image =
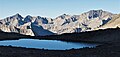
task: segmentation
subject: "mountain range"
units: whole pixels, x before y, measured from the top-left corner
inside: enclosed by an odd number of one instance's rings
[[[13,32],[22,34],[26,35],[35,36],[39,36],[54,35],[66,33],[77,33],[81,32],[90,31],[101,29],[113,28],[120,27],[120,14],[114,14],[110,12],[102,10],[90,10],[90,11],[83,13],[79,15],[71,15],[73,16],[66,14],[64,14],[59,16],[55,18],[50,18],[38,16],[33,16],[27,15],[26,17],[22,17],[20,14],[16,14],[12,16],[2,19],[0,19],[0,30],[4,32]]]

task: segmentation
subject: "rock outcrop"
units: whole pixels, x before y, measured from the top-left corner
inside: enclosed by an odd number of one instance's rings
[[[37,37],[39,35],[39,36],[48,35],[60,34],[67,33],[82,32],[94,30],[97,28],[99,28],[103,26],[103,27],[110,23],[111,21],[112,23],[112,19],[114,21],[114,19],[117,17],[113,17],[113,19],[112,18],[112,16],[116,15],[109,12],[101,10],[91,10],[89,11],[84,13],[80,15],[73,15],[73,16],[65,14],[59,16],[54,19],[50,18],[43,17],[39,16],[34,16],[34,17],[29,15],[25,17],[23,17],[19,14],[13,15],[15,16],[8,17],[4,19],[0,20],[0,29],[5,32],[14,32],[26,35],[30,35],[33,36],[37,34]],[[40,28],[34,29],[34,30],[39,30],[40,35],[39,33],[38,35],[38,32],[36,32],[34,31],[33,33],[33,26],[30,25],[35,25],[36,28],[36,26]],[[48,33],[43,34],[44,30],[45,32],[46,30],[52,33],[48,34],[50,33],[46,34]],[[115,24],[112,26],[117,25]],[[118,22],[117,19],[116,21]],[[116,23],[115,21],[114,24],[115,23]]]

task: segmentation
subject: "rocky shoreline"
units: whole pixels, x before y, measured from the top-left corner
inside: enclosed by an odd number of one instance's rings
[[[32,49],[28,48],[30,49],[26,48],[14,47],[8,46],[10,47],[0,46],[0,56],[3,57],[120,57],[120,43],[115,43],[113,44],[107,44],[99,46],[98,46],[95,48],[86,48],[78,49],[64,50],[51,50],[37,49]],[[119,45],[116,45],[117,44]]]

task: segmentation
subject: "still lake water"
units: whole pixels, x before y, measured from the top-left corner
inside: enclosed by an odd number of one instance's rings
[[[98,45],[99,44],[87,43],[82,43],[84,42],[80,43],[70,42],[66,42],[54,40],[45,40],[31,39],[20,39],[18,40],[10,40],[0,41],[0,45],[6,46],[10,46],[11,44],[11,46],[20,47],[33,48],[41,49],[45,48],[43,49],[54,50],[61,50],[72,49],[72,48],[76,49],[86,47],[94,47]]]

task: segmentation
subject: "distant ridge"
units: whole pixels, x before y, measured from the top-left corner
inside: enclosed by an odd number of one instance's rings
[[[33,36],[37,33],[41,33],[45,30],[49,30],[47,31],[54,33],[51,35],[58,34],[68,33],[81,32],[90,31],[98,29],[107,24],[109,24],[109,22],[113,19],[115,18],[113,17],[115,14],[105,11],[101,10],[90,10],[90,11],[83,13],[79,15],[71,15],[73,16],[66,14],[64,14],[57,17],[53,19],[54,18],[50,18],[38,16],[33,16],[35,17],[28,15],[25,17],[23,17],[18,13],[15,15],[8,17],[4,19],[0,20],[0,29],[5,32],[14,32],[26,35],[30,35]],[[33,28],[32,30],[31,24],[33,24],[37,26],[40,26],[44,29],[42,30],[38,29],[38,31],[34,32],[33,33]],[[49,35],[49,32],[48,34],[46,33],[44,34],[39,34],[35,36],[38,36]]]

